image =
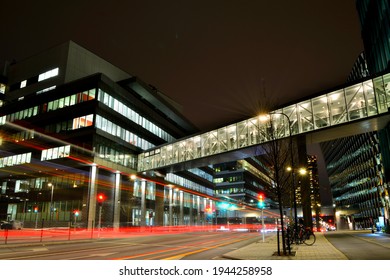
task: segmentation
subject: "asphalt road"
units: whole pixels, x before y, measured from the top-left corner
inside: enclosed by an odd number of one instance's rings
[[[337,231],[333,232],[326,232],[325,237],[340,251],[350,260],[390,260],[390,237],[387,235],[379,233],[375,233],[373,234],[367,231]]]
[[[258,233],[228,232],[194,232],[190,233],[158,234],[135,236],[127,238],[103,238],[86,241],[69,242],[65,241],[58,244],[44,245],[46,244],[34,244],[30,246],[24,246],[0,249],[0,259],[15,260],[147,260],[192,259],[200,260],[209,259],[220,259],[224,253],[241,247],[259,240],[260,237]]]

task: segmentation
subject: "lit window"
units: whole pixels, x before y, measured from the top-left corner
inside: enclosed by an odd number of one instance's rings
[[[24,153],[26,154],[17,155],[1,158],[2,165],[1,167],[11,166],[18,165],[31,162],[31,153]]]
[[[57,76],[59,72],[59,68],[54,68],[56,69],[53,69],[39,75],[38,80],[38,82],[44,80],[49,79],[49,78]]]
[[[28,80],[23,80],[21,83],[20,88],[22,88],[26,87],[27,81]]]
[[[51,86],[53,87],[49,87],[39,91],[37,91],[37,94],[43,93],[54,89],[57,87],[55,86]]]
[[[50,160],[55,159],[69,157],[70,151],[70,145],[65,146],[57,147],[45,150],[42,151],[41,158],[42,161],[46,160]]]
[[[3,94],[5,93],[5,88],[6,88],[5,84],[0,83],[0,93]]]

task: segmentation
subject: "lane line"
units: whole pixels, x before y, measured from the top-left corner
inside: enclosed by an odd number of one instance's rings
[[[179,260],[189,255],[190,255],[203,252],[209,250],[224,246],[242,241],[250,239],[251,237],[249,238],[244,238],[228,242],[226,242],[209,247],[200,249],[177,255],[162,259],[163,260]]]

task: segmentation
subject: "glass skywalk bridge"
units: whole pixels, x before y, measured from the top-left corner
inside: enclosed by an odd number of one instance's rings
[[[283,138],[295,135],[309,132],[387,113],[390,106],[390,73],[383,75],[306,100],[268,113],[272,118],[272,125],[277,139]],[[272,140],[267,132],[270,123],[269,119],[264,122],[264,116],[258,116],[214,130],[170,143],[148,150],[138,156],[138,172],[162,168],[172,165],[249,147],[264,143]]]

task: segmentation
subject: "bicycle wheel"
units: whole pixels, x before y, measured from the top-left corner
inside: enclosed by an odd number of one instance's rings
[[[315,243],[316,239],[316,237],[313,232],[309,232],[305,233],[305,235],[303,239],[303,243],[304,243],[309,246],[313,245]]]

